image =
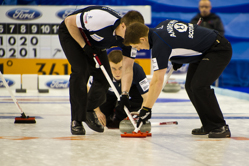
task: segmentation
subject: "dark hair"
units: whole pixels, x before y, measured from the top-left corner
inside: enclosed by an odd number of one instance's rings
[[[144,24],[144,19],[141,13],[137,11],[131,10],[132,11],[128,11],[121,19],[121,23],[123,23],[127,26],[128,26],[133,23],[135,22],[139,22],[143,24]]]
[[[117,64],[123,60],[123,58],[122,51],[120,50],[114,50],[112,51],[108,54],[108,56],[109,62],[113,62],[113,63]]]
[[[132,24],[126,28],[125,34],[124,41],[123,43],[127,46],[129,46],[131,44],[139,44],[140,42],[140,38],[142,37],[146,37],[148,36],[149,28],[145,25],[141,23],[134,23]]]

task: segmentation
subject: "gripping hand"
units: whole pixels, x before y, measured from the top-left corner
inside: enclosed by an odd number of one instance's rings
[[[93,46],[90,46],[86,44],[83,48],[83,50],[89,57],[93,57],[94,54],[100,54],[101,53],[101,49]]]
[[[142,121],[144,125],[145,124],[147,120],[151,118],[151,108],[143,107],[140,111],[139,115],[139,119],[137,123],[137,127],[139,127],[139,126]]]
[[[129,95],[128,94],[124,94],[120,96],[120,100],[119,104],[120,108],[124,110],[124,106],[126,106],[128,110],[130,109],[131,105],[130,106]]]

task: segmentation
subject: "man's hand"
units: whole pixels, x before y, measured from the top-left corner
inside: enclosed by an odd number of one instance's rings
[[[171,62],[173,66],[173,68],[175,71],[182,67],[183,64],[179,64],[177,63]]]
[[[142,121],[144,125],[145,124],[147,120],[151,118],[151,108],[143,107],[140,111],[139,115],[139,119],[137,123],[137,127],[139,127],[139,126]]]
[[[94,54],[100,54],[101,53],[101,49],[93,46],[90,46],[86,44],[83,48],[83,50],[89,57],[93,57]]]
[[[97,116],[100,123],[104,126],[106,126],[106,118],[104,114],[103,114],[99,108],[98,108],[94,109],[94,110]]]
[[[124,110],[124,106],[126,106],[129,111],[131,106],[130,104],[129,97],[129,95],[127,94],[122,94],[120,97],[119,105],[121,110]]]

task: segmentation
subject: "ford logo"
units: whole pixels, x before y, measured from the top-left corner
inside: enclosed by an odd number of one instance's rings
[[[56,80],[52,80],[47,82],[46,85],[48,87],[54,89],[64,89],[69,88],[69,81],[67,80],[58,79]]]
[[[122,16],[123,16],[130,10],[124,9],[116,9],[117,12]]]
[[[11,18],[17,20],[33,20],[38,18],[42,15],[41,12],[40,12],[37,10],[29,8],[17,8],[15,9],[14,9],[7,11],[6,15]]]
[[[64,19],[69,15],[75,11],[77,10],[74,8],[67,8],[69,9],[65,9],[58,11],[60,12],[56,12],[58,13],[56,14],[59,18]]]
[[[9,79],[5,79],[8,85],[11,86],[14,84],[14,81],[13,81]],[[0,79],[0,88],[5,88],[3,81]]]

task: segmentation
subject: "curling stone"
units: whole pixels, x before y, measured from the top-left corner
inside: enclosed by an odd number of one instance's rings
[[[119,128],[121,132],[122,133],[126,132],[127,133],[132,133],[135,129],[130,120],[125,120],[127,119],[123,120],[122,120],[119,125]],[[140,130],[142,132],[146,132],[146,131],[150,132],[151,130],[151,123],[148,121],[146,121],[146,123],[142,125],[142,126]],[[135,120],[136,122],[137,124],[137,120]]]
[[[180,91],[181,89],[180,83],[179,85],[177,82],[173,82],[169,83],[165,84],[165,85],[162,90],[164,92],[168,92],[175,93]]]

